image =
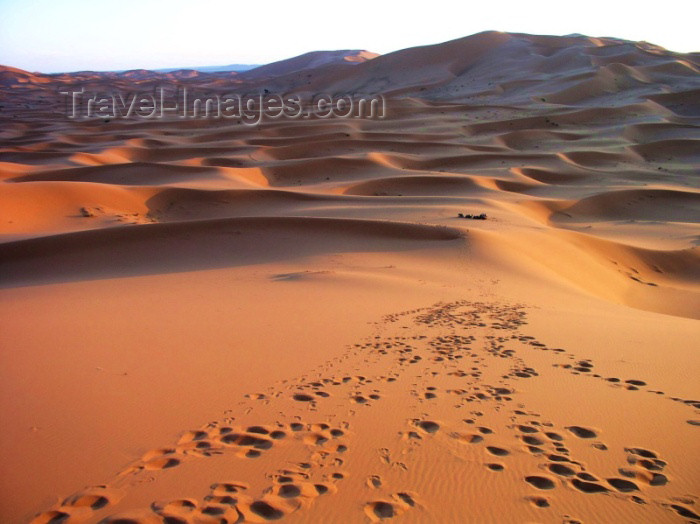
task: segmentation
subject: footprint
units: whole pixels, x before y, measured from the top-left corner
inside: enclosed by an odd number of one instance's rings
[[[528,435],[526,435],[521,437],[521,440],[527,444],[531,446],[540,446],[544,444],[544,441],[536,437]]]
[[[62,511],[55,510],[51,510],[39,514],[33,518],[30,522],[30,524],[57,524],[66,522],[70,519],[70,514]]]
[[[665,475],[657,473],[653,473],[651,479],[648,483],[652,486],[662,486],[667,484],[668,483],[668,479]]]
[[[669,507],[675,511],[678,515],[682,517],[700,521],[700,515],[685,507],[677,504],[671,504]]]
[[[260,450],[265,450],[269,449],[273,446],[273,442],[269,439],[247,434],[230,433],[224,436],[220,439],[222,443],[232,446],[251,447]]]
[[[411,507],[415,507],[416,503],[414,499],[410,494],[404,492],[400,492],[393,496],[399,499],[404,503]]]
[[[240,493],[248,489],[249,486],[245,483],[235,482],[223,482],[210,485],[211,493],[215,495],[227,495],[231,494]],[[183,503],[187,504],[187,501],[183,501]]]
[[[365,512],[373,522],[392,518],[396,516],[400,513],[397,507],[392,503],[384,501],[369,502],[365,507]]]
[[[482,442],[485,438],[480,435],[476,434],[464,434],[455,432],[450,434],[450,438],[451,437],[461,443],[468,444],[474,444]]]
[[[547,477],[541,476],[527,476],[524,480],[533,486],[538,489],[545,490],[550,490],[555,488],[555,484],[553,480]]]
[[[195,430],[189,431],[184,433],[179,440],[177,444],[185,444],[202,440],[207,438],[210,435],[206,432],[201,430]]]
[[[150,470],[161,470],[171,468],[176,466],[180,464],[180,459],[173,457],[162,457],[151,460],[144,465],[145,469]]]
[[[510,452],[506,449],[494,446],[487,446],[486,449],[490,454],[497,456],[506,456],[510,455]]]
[[[395,517],[416,506],[415,496],[405,492],[402,492],[391,495],[392,501],[382,500],[374,501],[370,502],[365,505],[365,513],[373,522],[377,522]]]
[[[103,495],[87,493],[80,493],[67,498],[63,501],[62,506],[75,507],[77,508],[82,507],[87,507],[96,510],[106,507],[109,503],[109,499]]]
[[[651,451],[641,448],[625,448],[625,451],[628,453],[646,458],[653,459],[659,458],[655,452]]]
[[[614,478],[610,478],[605,480],[618,491],[622,492],[626,492],[639,491],[638,486],[632,482],[624,479]]]
[[[292,398],[297,401],[302,402],[312,402],[316,399],[311,395],[310,395],[302,393],[295,393]]]
[[[376,475],[372,475],[370,476],[369,476],[366,483],[367,483],[368,487],[376,489],[381,487],[382,485],[382,481],[380,476]]]
[[[596,438],[598,435],[594,430],[587,428],[579,426],[570,426],[565,428],[576,436],[582,439],[587,439]]]
[[[427,433],[434,434],[440,429],[440,425],[438,423],[431,421],[419,421],[417,424],[418,427]]]
[[[539,431],[537,428],[531,426],[523,425],[518,425],[517,428],[520,432],[529,434],[536,433]]]
[[[552,463],[554,464],[549,464],[548,469],[553,473],[561,476],[568,477],[574,476],[576,472],[571,468],[563,464],[559,463]]]
[[[124,493],[120,490],[109,488],[104,485],[100,485],[91,487],[65,498],[57,508],[38,514],[32,519],[31,524],[53,524],[66,521],[70,521],[73,517],[73,511],[82,512],[81,519],[88,513],[99,510],[116,503],[123,497]]]
[[[548,499],[544,497],[538,496],[530,496],[525,498],[529,501],[530,501],[533,506],[540,508],[545,508],[550,507],[550,503]]]
[[[603,486],[593,482],[589,482],[574,478],[571,482],[574,487],[578,490],[582,492],[590,494],[597,493],[605,493],[609,491],[608,489]]]
[[[267,521],[281,519],[285,514],[282,510],[262,500],[256,500],[249,505],[246,509],[255,515]]]
[[[545,432],[545,434],[550,440],[560,442],[564,440],[564,439],[560,434],[553,432]]]
[[[266,400],[268,397],[264,394],[258,393],[254,393],[252,394],[246,394],[245,397],[250,399],[257,400]]]
[[[176,522],[178,518],[181,519],[186,518],[186,515],[193,513],[197,507],[197,502],[191,499],[181,499],[164,503],[160,502],[155,502],[151,504],[151,510],[158,515]]]

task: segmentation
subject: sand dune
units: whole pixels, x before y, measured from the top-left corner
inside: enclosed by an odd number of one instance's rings
[[[700,124],[698,54],[676,54],[647,43],[574,35],[559,37],[487,32],[454,41],[377,56],[355,51],[312,53],[243,73],[194,71],[42,74],[0,67],[0,348],[2,356],[0,521],[46,523],[372,522],[501,523],[540,522],[700,522],[698,435],[700,424],[697,344],[700,315]],[[151,89],[165,81],[205,92],[382,94],[387,100],[387,118],[264,120],[254,127],[223,119],[71,120],[61,116],[56,92],[76,84],[95,89]]]
[[[460,232],[443,227],[391,222],[301,217],[258,217],[229,219],[191,220],[184,222],[155,224],[138,228],[121,227],[98,231],[77,232],[5,243],[1,252],[2,285],[25,285],[36,282],[49,283],[56,281],[108,278],[175,271],[179,272],[262,263],[283,258],[285,253],[293,253],[293,258],[309,256],[317,252],[341,252],[345,250],[377,250],[383,247],[400,250],[399,245],[392,245],[392,241],[421,240],[454,240],[461,237]],[[364,240],[353,247],[353,237]],[[372,239],[377,239],[377,245],[372,247]]]
[[[343,64],[352,65],[370,60],[378,55],[375,53],[363,50],[341,50],[337,51],[320,51],[312,52],[289,59],[258,67],[241,74],[243,78],[255,78],[276,77],[287,74],[316,68],[333,64]]]
[[[162,185],[195,179],[200,181],[208,175],[212,178],[220,177],[218,170],[210,167],[200,167],[182,166],[143,162],[131,162],[125,163],[62,169],[58,170],[42,171],[10,179],[9,182],[63,181],[68,182],[99,182],[105,184],[138,185]]]
[[[684,222],[695,223],[700,221],[700,192],[656,189],[638,189],[630,190],[612,191],[584,198],[573,203],[557,209],[559,219],[566,217],[575,220],[626,220]]]
[[[437,195],[450,196],[455,196],[485,193],[482,187],[470,177],[448,176],[423,176],[418,175],[406,177],[384,178],[380,180],[365,182],[353,186],[346,190],[346,194],[373,196],[402,196],[406,195],[421,196],[433,196]]]

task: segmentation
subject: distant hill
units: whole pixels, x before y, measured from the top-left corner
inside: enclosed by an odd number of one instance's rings
[[[339,65],[338,61],[309,70],[264,77],[265,88],[273,92],[382,94],[394,97],[416,97],[433,100],[447,100],[468,103],[523,103],[531,101],[570,105],[620,103],[620,96],[633,97],[646,94],[650,83],[661,85],[672,77],[674,90],[684,91],[684,95],[654,95],[684,114],[697,110],[697,95],[700,91],[700,53],[676,53],[646,42],[636,42],[608,37],[589,37],[581,35],[554,36],[489,31],[438,44],[405,49],[376,57],[351,67]],[[265,68],[259,68],[239,75],[246,79]]]
[[[335,51],[316,51],[307,53],[291,58],[275,62],[255,68],[240,75],[247,79],[279,76],[292,73],[303,70],[337,64],[360,64],[379,56],[379,54],[364,50],[339,50]]]
[[[155,72],[165,73],[169,73],[182,70],[188,70],[208,73],[217,72],[243,72],[260,67],[261,67],[261,64],[229,64],[231,65],[213,66],[204,66],[188,67],[168,68],[156,69]]]
[[[359,65],[380,55],[364,50],[338,50],[336,51],[316,51],[263,65],[255,64],[233,64],[218,66],[206,66],[163,68],[151,70],[141,69],[110,71],[98,71],[86,70],[46,74],[37,72],[32,73],[15,68],[0,65],[0,81],[2,85],[45,82],[47,78],[68,80],[99,79],[125,79],[142,80],[151,79],[155,80],[196,78],[203,74],[215,74],[217,78],[241,74],[240,80],[252,81],[289,74],[319,67],[337,65]]]
[[[361,50],[316,51],[243,71],[203,71],[199,69],[135,70],[120,72],[81,72],[47,75],[0,66],[0,85],[21,87],[50,82],[96,84],[156,85],[160,82],[170,82],[202,88],[224,89],[244,93],[254,93],[266,90],[272,93],[294,93],[310,96],[320,93],[365,95],[378,94],[394,97],[408,97],[475,104],[545,104],[606,107],[628,99],[647,98],[680,114],[696,114],[700,110],[697,101],[700,90],[700,53],[675,53],[646,42],[635,42],[614,38],[577,35],[553,36],[489,31],[438,44],[411,48],[381,55]],[[672,78],[673,89],[663,93],[649,90],[649,85],[664,85]]]

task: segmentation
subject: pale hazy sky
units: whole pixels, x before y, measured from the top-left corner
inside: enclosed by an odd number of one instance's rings
[[[363,49],[384,53],[408,47],[442,42],[486,30],[550,34],[582,33],[591,36],[612,36],[632,40],[645,40],[675,51],[700,51],[697,1],[669,0],[653,3],[621,0],[586,0],[579,2],[540,0],[468,0],[407,2],[384,0],[338,2],[314,0],[247,0],[0,0],[0,64],[44,72],[220,65],[235,63],[266,63],[314,50]]]

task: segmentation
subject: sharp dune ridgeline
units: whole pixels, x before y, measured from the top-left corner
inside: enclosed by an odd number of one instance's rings
[[[380,55],[363,50],[319,51],[240,72],[180,70],[43,74],[0,66],[0,348],[2,357],[0,521],[43,523],[267,522],[546,523],[700,522],[700,357],[700,54],[678,54],[648,43],[572,35],[563,37],[487,32],[457,40]],[[65,91],[129,93],[153,91],[164,85],[191,93],[298,96],[307,101],[318,95],[384,97],[384,114],[367,117],[263,118],[255,125],[233,118],[68,118]]]

